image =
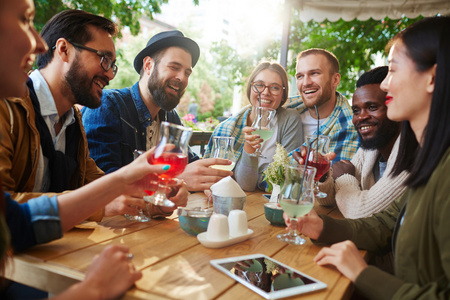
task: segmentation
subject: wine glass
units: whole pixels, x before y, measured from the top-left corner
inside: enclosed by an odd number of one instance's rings
[[[151,196],[145,196],[143,199],[155,205],[169,207],[173,207],[175,204],[167,198],[166,191],[180,183],[180,180],[174,178],[183,172],[188,162],[188,147],[189,141],[192,135],[192,129],[167,122],[161,122],[160,137],[154,153],[150,157],[150,164],[159,164],[170,165],[170,169],[166,172],[162,174],[159,174],[159,182],[157,191]]]
[[[308,150],[305,162],[308,166],[316,167],[317,171],[315,179],[315,186],[314,191],[315,197],[320,198],[326,198],[327,194],[319,190],[319,181],[322,176],[330,169],[331,163],[326,155],[329,151],[330,137],[322,135],[308,135],[306,138],[307,147]]]
[[[256,129],[252,134],[259,135],[263,142],[271,138],[274,132],[273,127],[272,121],[275,115],[276,110],[271,108],[265,107],[253,107],[255,114],[255,119],[252,125],[252,127]],[[258,148],[255,152],[248,155],[255,157],[266,158],[261,152],[261,148]]]
[[[289,216],[291,224],[289,232],[285,234],[281,234],[277,235],[277,238],[282,241],[286,242],[290,244],[301,245],[305,243],[305,241],[297,232],[297,218],[310,212],[314,205],[314,196],[313,187],[314,177],[316,173],[316,169],[313,167],[301,165],[286,165],[285,170],[285,180],[281,190],[280,205],[285,213]]]
[[[215,158],[219,158],[226,159],[232,161],[232,165],[212,165],[211,168],[230,171],[235,167],[236,159],[234,153],[234,147],[235,137],[213,136],[213,142],[212,153],[211,157]]]

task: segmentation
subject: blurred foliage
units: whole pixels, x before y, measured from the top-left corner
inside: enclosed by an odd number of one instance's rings
[[[345,94],[353,93],[357,80],[361,74],[375,65],[375,59],[377,54],[385,54],[385,48],[389,40],[396,34],[411,24],[422,18],[422,17],[411,19],[404,17],[395,21],[388,18],[381,20],[375,20],[371,19],[364,21],[354,20],[349,22],[341,20],[334,22],[327,21],[319,22],[311,21],[304,23],[299,20],[298,11],[295,11],[292,17],[291,30],[289,42],[289,49],[293,56],[287,67],[289,74],[295,77],[296,57],[299,52],[311,48],[322,48],[328,50],[336,55],[340,63],[341,82],[338,88],[338,90]]]
[[[35,25],[39,32],[48,20],[54,15],[59,12],[66,9],[81,9],[114,20],[119,26],[120,30],[125,27],[129,27],[132,34],[137,35],[140,30],[140,17],[146,16],[152,19],[154,14],[161,13],[161,4],[168,3],[168,0],[34,0],[36,9]],[[199,0],[191,0],[195,5],[199,5]]]
[[[341,82],[338,90],[348,96],[353,93],[356,81],[360,74],[369,69],[375,64],[375,54],[384,54],[384,49],[388,41],[397,33],[412,23],[422,18],[410,19],[405,17],[399,20],[391,20],[387,18],[380,20],[370,19],[366,21],[353,20],[348,22],[341,20],[334,22],[325,21],[321,22],[310,21],[305,23],[301,22],[298,16],[298,11],[294,10],[291,17],[291,25],[289,43],[289,53],[287,71],[291,78],[295,73],[296,55],[303,50],[311,48],[323,48],[335,53],[340,63]],[[214,106],[213,110],[198,115],[198,120],[205,120],[211,117],[216,118],[223,115],[224,111],[232,108],[233,94],[236,87],[244,87],[248,76],[258,63],[265,60],[274,61],[279,61],[280,37],[273,39],[271,43],[246,56],[239,55],[225,40],[205,45],[200,44],[201,56],[190,79],[183,103],[189,103],[193,101],[202,106],[200,98],[209,99]],[[161,12],[161,4],[168,3],[169,0],[35,0],[36,10],[35,26],[39,31],[54,14],[68,8],[76,8],[102,15],[115,21],[121,30],[125,29],[135,36],[140,32],[140,17],[145,16],[151,18]],[[128,38],[126,42],[118,40],[116,47],[119,72],[108,88],[120,88],[132,86],[139,78],[133,67],[134,56],[146,45],[148,37],[139,36]],[[187,22],[178,26],[185,34],[195,40],[199,40],[203,33],[192,31],[193,26]],[[206,98],[201,91],[204,83],[212,90]],[[199,0],[191,0],[195,5],[199,5]]]
[[[311,21],[304,23],[299,20],[298,11],[294,11],[292,17],[289,41],[289,56],[287,71],[291,77],[295,77],[296,57],[299,52],[311,48],[322,48],[330,51],[335,54],[340,63],[341,82],[338,88],[339,91],[347,95],[353,93],[357,79],[363,73],[375,65],[376,54],[385,54],[385,48],[388,42],[394,35],[413,23],[423,18],[410,19],[405,17],[397,20],[386,18],[382,20],[375,20],[371,19],[364,21],[354,20],[349,22],[341,20],[335,22],[325,21],[321,22]],[[277,61],[281,43],[280,39],[276,39],[264,49],[251,57],[241,57],[224,41],[213,44],[211,51],[215,56],[216,62],[220,67],[221,74],[227,74],[234,84],[243,85],[257,63],[265,59]]]

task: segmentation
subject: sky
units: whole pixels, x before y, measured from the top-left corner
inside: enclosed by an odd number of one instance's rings
[[[264,0],[199,0],[199,5],[195,6],[191,0],[169,0],[169,3],[161,6],[162,12],[160,15],[155,15],[155,18],[180,28],[186,24],[201,35],[201,43],[206,44],[225,39],[237,50],[239,54],[244,55],[248,52],[256,51],[261,44],[268,40],[280,39],[282,30],[282,21],[281,14],[284,0],[274,0],[270,1]]]

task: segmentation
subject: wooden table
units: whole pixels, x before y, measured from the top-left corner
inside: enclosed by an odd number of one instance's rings
[[[6,277],[18,282],[57,294],[75,282],[82,280],[94,256],[100,253],[105,246],[112,244],[122,244],[129,247],[134,256],[133,262],[143,273],[143,278],[137,282],[135,286],[124,295],[122,299],[164,299],[168,298],[187,299],[262,299],[258,295],[212,267],[208,261],[213,259],[259,253],[272,257],[327,284],[328,289],[292,298],[299,299],[348,299],[354,290],[350,281],[333,268],[317,266],[312,260],[321,247],[312,244],[307,238],[307,244],[300,246],[289,245],[277,240],[276,235],[285,231],[285,228],[272,226],[265,218],[263,204],[268,201],[259,193],[248,193],[246,210],[249,221],[248,226],[255,232],[248,240],[231,246],[219,249],[209,249],[201,245],[196,238],[185,233],[179,226],[176,214],[169,218],[142,223],[129,221],[120,216],[108,218],[101,223],[84,223],[65,234],[64,238],[44,245],[37,246],[13,257],[13,266],[7,266]],[[203,192],[189,195],[189,206],[206,206],[206,198]],[[342,217],[337,208],[327,208],[316,205],[317,212],[337,217]]]

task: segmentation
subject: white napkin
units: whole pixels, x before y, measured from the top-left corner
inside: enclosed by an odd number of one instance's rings
[[[245,197],[246,195],[237,182],[229,176],[222,179],[216,183],[212,185],[210,189],[214,195],[224,197]]]

